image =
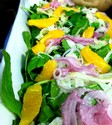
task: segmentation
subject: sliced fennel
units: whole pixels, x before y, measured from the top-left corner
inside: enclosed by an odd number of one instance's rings
[[[102,74],[97,77],[92,77],[94,76],[87,75],[83,73],[78,72],[74,72],[70,74],[65,77],[57,77],[57,82],[58,86],[62,89],[62,91],[66,92],[70,92],[74,89],[78,87],[82,87],[93,84],[97,84],[96,83],[100,85],[103,90],[105,88],[107,90],[105,87],[102,86],[106,86],[107,82],[108,84],[107,88],[108,86],[109,88],[109,86],[112,82],[112,73]],[[110,87],[111,88],[111,85]]]

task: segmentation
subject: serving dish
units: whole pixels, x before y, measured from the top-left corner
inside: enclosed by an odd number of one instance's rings
[[[28,0],[30,1],[23,1],[21,0],[20,3],[17,15],[14,23],[12,29],[8,42],[6,47],[6,51],[10,54],[11,58],[11,64],[12,78],[14,91],[16,99],[18,99],[18,97],[17,93],[20,88],[21,84],[23,81],[22,75],[21,74],[21,70],[23,62],[22,57],[24,56],[27,49],[26,46],[23,41],[22,34],[23,31],[28,30],[26,23],[27,23],[27,14],[29,14],[25,12],[20,8],[23,6],[27,8],[28,7],[31,5],[32,5],[36,2],[37,4],[37,1],[33,0],[35,1]],[[15,118],[13,114],[9,113],[11,112],[7,110],[2,103],[1,101],[0,106],[0,124],[9,125],[13,124],[12,123],[12,120]],[[1,71],[0,74],[0,80],[2,76],[2,73],[4,65],[4,61],[2,59],[2,62],[0,66]],[[6,116],[7,120],[4,119]]]

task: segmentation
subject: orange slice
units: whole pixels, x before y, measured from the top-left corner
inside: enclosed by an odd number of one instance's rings
[[[62,38],[60,37],[64,36],[64,32],[62,30],[58,29],[59,30],[52,30],[48,32],[49,33],[45,35],[40,41],[40,43],[44,43],[49,39],[58,38]]]
[[[45,80],[50,80],[52,77],[54,70],[56,69],[57,63],[55,60],[50,60],[46,62],[40,74],[36,77],[35,81],[37,82]]]
[[[76,12],[79,12],[80,10],[76,8],[64,7],[61,6],[57,7],[54,11],[53,16],[56,17],[60,17],[63,11],[64,10],[68,11],[72,10]]]
[[[47,3],[43,5],[42,8],[50,8],[50,3]]]
[[[112,19],[108,17],[108,16],[101,12],[96,12],[95,15],[96,17],[105,21],[105,22],[109,22],[110,24],[110,29],[112,29]]]
[[[85,59],[87,63],[93,64],[99,68],[100,70],[101,68],[101,73],[105,73],[109,71],[111,68],[111,66],[102,58],[96,53],[92,51],[89,47],[90,46],[88,46],[84,47],[81,51],[81,54],[84,59]]]
[[[21,113],[21,119],[19,125],[30,125],[30,124],[38,114],[39,113],[42,101],[42,88],[39,84],[35,84],[31,86],[27,89],[23,99],[23,105]]]
[[[33,26],[37,27],[41,29],[42,28],[46,28],[56,23],[59,19],[60,18],[50,17],[52,18],[40,19],[30,19],[28,20],[28,24],[29,26]]]
[[[45,50],[45,44],[43,43],[38,42],[35,46],[32,47],[32,51],[36,54],[38,54],[40,52],[44,52]]]
[[[87,38],[91,38],[92,37],[94,33],[94,29],[96,28],[92,27],[88,27],[83,33],[82,37]]]
[[[107,34],[111,37],[109,38],[112,38],[112,29],[110,29],[105,33]]]

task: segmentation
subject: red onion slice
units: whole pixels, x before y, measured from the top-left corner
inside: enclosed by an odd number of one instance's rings
[[[86,38],[74,36],[65,35],[67,36],[63,36],[62,38],[51,39],[46,42],[47,47],[50,47],[54,45],[59,45],[62,41],[64,39],[73,41],[75,43],[80,44],[85,46],[90,44],[94,44],[94,39],[92,38]]]
[[[80,63],[82,62],[78,61],[75,57],[62,57],[54,59],[59,62],[60,64],[60,62],[64,64],[66,64],[65,70],[66,69],[68,69],[68,73],[71,72],[82,72],[86,74],[94,76],[98,76],[98,72],[96,70],[94,65],[92,64],[85,66],[82,64]]]
[[[56,8],[61,5],[61,3],[56,0],[54,0],[50,3],[50,7],[53,9],[57,9]]]
[[[85,125],[112,125],[112,104],[110,103],[108,98],[102,90],[93,90],[95,91],[84,89],[75,90],[69,95],[67,99],[62,105],[62,109],[63,125],[77,125],[77,113],[78,113],[82,124]],[[89,102],[95,99],[97,100],[97,104],[93,105]],[[81,97],[86,91],[87,93],[82,100]]]

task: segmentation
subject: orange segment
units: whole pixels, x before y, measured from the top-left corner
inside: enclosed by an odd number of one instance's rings
[[[101,12],[97,12],[96,11],[95,16],[105,21],[109,21],[110,18],[108,16]]]
[[[39,84],[35,84],[31,86],[27,89],[23,99],[23,105],[21,113],[21,119],[19,125],[30,125],[30,124],[38,114],[39,113],[42,101],[42,88]]]
[[[46,28],[56,23],[59,19],[60,18],[50,17],[52,18],[40,19],[30,19],[28,20],[28,24],[29,26],[33,26],[37,27],[41,29],[42,28]]]
[[[111,68],[111,66],[102,58],[96,53],[92,51],[89,47],[90,46],[88,46],[84,47],[81,51],[81,53],[82,57],[87,61],[85,62],[93,64],[96,66],[101,69],[101,73],[105,73],[109,71]]]
[[[35,46],[32,47],[32,51],[36,54],[38,54],[40,52],[44,52],[45,50],[45,44],[43,43],[38,42]]]
[[[50,8],[50,3],[47,3],[43,5],[42,8]]]
[[[82,37],[87,38],[91,38],[93,36],[95,28],[93,27],[89,27],[83,32]]]
[[[105,21],[105,22],[109,22],[110,24],[110,29],[112,29],[112,19],[110,18],[106,15],[101,12],[96,12],[95,15],[96,17]]]
[[[76,12],[79,12],[80,10],[76,8],[64,7],[59,6],[59,7],[55,9],[53,14],[55,18],[56,17],[60,17],[63,11],[64,10],[68,11],[73,10]]]
[[[50,80],[52,77],[54,70],[56,69],[57,63],[55,60],[50,60],[46,62],[40,74],[36,77],[35,81],[37,82],[45,80]]]
[[[58,29],[59,30],[54,30],[47,32],[49,33],[45,35],[40,41],[40,43],[44,43],[49,39],[58,38],[62,38],[60,37],[64,36],[64,32],[63,31]]]
[[[106,33],[107,35],[108,33],[111,39],[112,37],[112,29],[109,29]]]

